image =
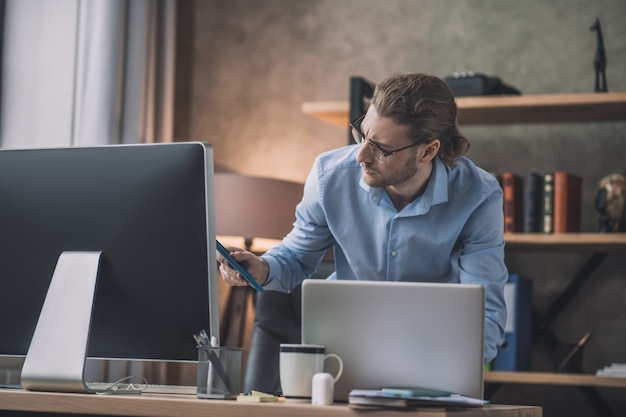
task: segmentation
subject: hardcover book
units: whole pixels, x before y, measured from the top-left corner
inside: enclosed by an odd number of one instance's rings
[[[569,172],[561,171],[556,171],[554,175],[554,233],[580,232],[581,228],[582,184],[582,178]]]
[[[527,233],[537,233],[542,231],[542,208],[543,176],[535,172],[529,172],[525,178],[524,187],[525,191],[524,196],[524,226],[523,231]]]
[[[544,175],[543,188],[543,205],[542,214],[543,212],[542,221],[542,229],[544,233],[553,233],[553,214],[554,192],[554,177],[553,173],[548,173]]]
[[[521,177],[511,172],[504,172],[502,175],[503,186],[504,214],[504,232],[506,233],[523,232],[523,183]]]

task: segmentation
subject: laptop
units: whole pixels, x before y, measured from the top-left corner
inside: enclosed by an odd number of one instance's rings
[[[485,299],[484,289],[481,285],[371,281],[305,280],[302,287],[302,343],[326,345],[326,353],[335,353],[342,358],[344,366],[342,375],[335,384],[335,401],[347,401],[351,389],[380,389],[386,387],[422,387],[444,390],[479,399],[483,399],[483,358]],[[336,374],[335,361],[328,360],[325,365],[332,374]]]

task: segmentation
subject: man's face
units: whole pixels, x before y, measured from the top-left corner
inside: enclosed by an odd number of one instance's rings
[[[361,131],[365,139],[361,149],[356,158],[363,168],[363,181],[371,187],[384,187],[401,185],[414,177],[418,170],[417,154],[423,144],[416,147],[412,147],[397,153],[391,154],[383,158],[383,162],[376,158],[373,151],[377,151],[376,148],[381,148],[388,152],[411,145],[415,142],[408,137],[408,126],[395,123],[392,119],[379,116],[372,105],[360,125]]]

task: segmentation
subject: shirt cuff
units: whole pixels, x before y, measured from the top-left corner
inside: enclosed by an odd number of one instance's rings
[[[267,281],[262,285],[265,290],[288,292],[281,284],[279,280],[275,279],[272,272],[280,270],[280,266],[277,260],[270,256],[264,256],[265,255],[261,256],[267,263],[269,267],[269,271]]]

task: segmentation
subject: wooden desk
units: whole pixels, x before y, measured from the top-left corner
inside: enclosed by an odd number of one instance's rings
[[[139,395],[104,395],[32,392],[21,390],[0,389],[0,415],[10,415],[17,411],[27,411],[46,415],[50,413],[121,416],[183,416],[187,417],[202,416],[228,416],[283,417],[350,416],[376,416],[455,417],[475,417],[479,416],[498,417],[542,417],[541,407],[527,406],[487,405],[483,408],[447,411],[439,409],[432,410],[424,409],[417,411],[393,411],[385,409],[368,409],[363,411],[343,405],[323,406],[313,406],[309,404],[275,403],[242,403],[234,401],[200,400],[194,396],[145,394]]]

